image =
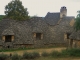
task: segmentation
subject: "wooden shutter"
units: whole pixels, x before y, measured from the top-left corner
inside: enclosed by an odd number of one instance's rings
[[[43,39],[43,34],[41,32],[41,39]]]
[[[2,40],[6,41],[5,40],[5,36],[2,36]]]
[[[13,37],[12,35],[11,40],[14,41],[14,36]]]
[[[33,37],[36,38],[36,33],[33,33]]]

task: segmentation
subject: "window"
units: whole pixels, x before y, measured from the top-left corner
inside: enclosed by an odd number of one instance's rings
[[[41,33],[36,33],[36,39],[41,39]]]
[[[70,33],[67,33],[67,39],[69,39]]]
[[[5,42],[11,42],[11,37],[13,36],[9,35],[6,35],[5,38]]]
[[[71,33],[65,33],[64,35],[64,39],[69,39],[69,37]]]
[[[1,38],[6,42],[12,42],[14,40],[14,36],[12,35],[5,35]]]
[[[38,41],[39,40],[43,39],[43,34],[41,33],[34,33],[34,39],[35,37]]]

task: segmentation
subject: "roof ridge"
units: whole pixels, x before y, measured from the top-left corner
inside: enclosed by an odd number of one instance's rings
[[[59,12],[48,12],[48,14],[51,13],[61,13]]]

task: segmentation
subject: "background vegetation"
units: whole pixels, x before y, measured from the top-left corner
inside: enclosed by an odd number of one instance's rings
[[[80,11],[77,11],[78,14],[77,15],[75,19],[75,22],[74,27],[76,31],[80,30]]]
[[[5,10],[6,18],[16,20],[25,20],[29,19],[27,8],[23,8],[25,7],[23,6],[21,1],[19,0],[12,0],[12,1],[7,4],[9,5],[6,5]]]
[[[6,15],[0,15],[0,20],[2,20],[5,16]]]

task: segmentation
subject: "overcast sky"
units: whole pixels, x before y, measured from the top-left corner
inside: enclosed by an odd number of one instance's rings
[[[61,7],[64,6],[68,7],[67,8],[67,15],[70,16],[76,16],[77,15],[77,11],[80,10],[80,0],[19,0],[22,1],[24,7],[27,8],[30,16],[34,16],[35,15],[44,17],[47,13],[48,12],[59,12]],[[5,7],[10,1],[13,1],[11,0],[0,0],[0,15],[4,15]]]

